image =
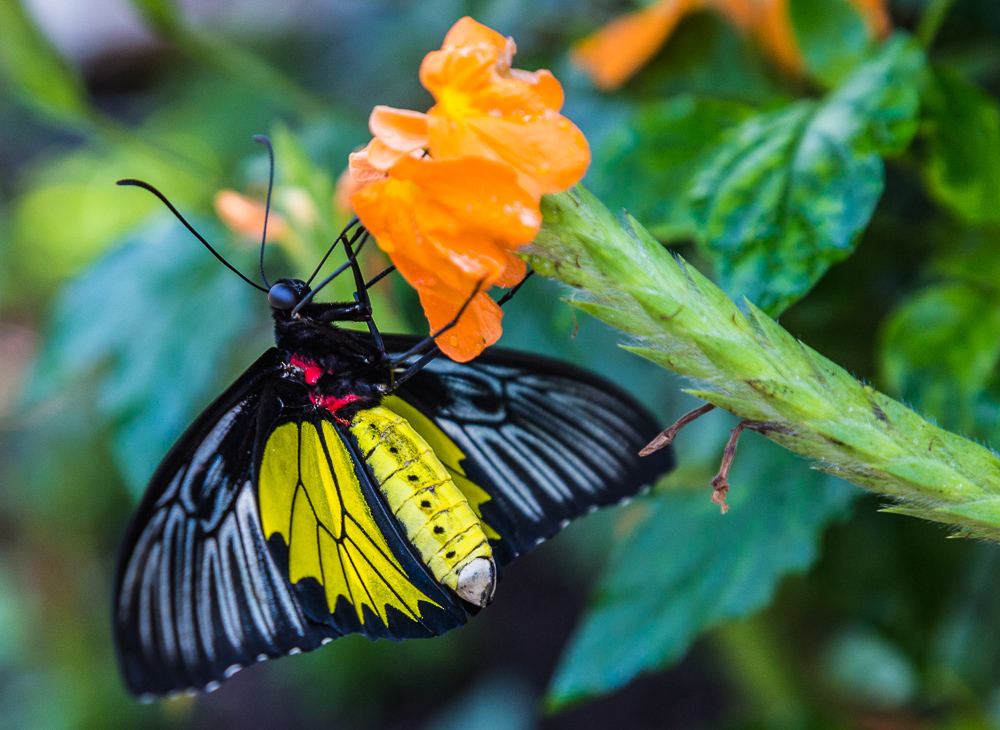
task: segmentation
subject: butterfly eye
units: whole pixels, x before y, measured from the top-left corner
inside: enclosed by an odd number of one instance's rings
[[[300,302],[300,296],[292,287],[285,283],[280,282],[273,285],[268,292],[268,300],[271,307],[275,309],[285,311],[293,309]]]

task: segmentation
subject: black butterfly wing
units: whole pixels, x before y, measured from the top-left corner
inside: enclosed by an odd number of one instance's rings
[[[157,469],[123,543],[114,593],[113,624],[120,665],[129,689],[138,695],[158,695],[186,689],[214,688],[220,680],[254,661],[315,647],[325,636],[305,618],[293,593],[271,557],[260,528],[253,476],[256,442],[262,429],[262,404],[269,399],[281,363],[276,349],[267,352],[190,426]]]
[[[466,622],[467,611],[428,574],[388,511],[353,441],[326,411],[310,407],[303,387],[285,382],[278,350],[269,350],[187,429],[156,471],[124,541],[115,588],[113,624],[120,665],[131,692],[149,697],[183,690],[212,689],[241,668],[260,660],[311,650],[348,632],[395,640],[439,635]]]
[[[469,500],[500,539],[494,539],[496,555],[503,564],[559,532],[570,520],[602,506],[624,501],[651,485],[674,466],[670,448],[643,459],[637,452],[662,430],[655,419],[637,400],[609,381],[568,364],[539,356],[491,347],[471,363],[455,363],[443,357],[432,361],[396,392],[403,404],[387,398],[387,405],[398,408],[406,418],[420,420],[410,407],[432,421],[461,452],[447,467],[464,472],[455,479],[461,484],[471,482],[486,492],[488,499]],[[413,341],[407,338],[387,338],[389,350],[404,353]],[[440,439],[433,444],[440,455],[452,449]]]

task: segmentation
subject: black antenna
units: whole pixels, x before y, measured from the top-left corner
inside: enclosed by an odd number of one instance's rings
[[[256,142],[265,146],[268,150],[270,163],[269,182],[267,193],[262,239],[259,258],[259,265],[260,271],[265,287],[270,288],[264,269],[264,258],[268,218],[271,201],[274,178],[275,162],[273,148],[270,139],[264,135],[255,135],[251,138]]]
[[[151,185],[142,181],[134,179],[122,179],[117,181],[117,185],[124,186],[133,186],[142,188],[155,195],[194,236],[222,263],[247,283],[261,291],[266,292],[269,291],[249,279],[222,257],[193,227],[169,201],[161,192]]]

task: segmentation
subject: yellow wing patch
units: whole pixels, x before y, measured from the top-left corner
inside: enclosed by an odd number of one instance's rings
[[[479,486],[468,479],[461,465],[466,456],[452,439],[430,419],[414,407],[397,396],[389,396],[383,399],[383,405],[405,419],[413,428],[431,447],[440,461],[451,474],[452,480],[462,493],[480,521],[485,535],[491,539],[499,540],[501,536],[482,519],[481,505],[485,502],[491,500],[491,496]]]
[[[301,424],[287,423],[274,430],[265,447],[260,476],[259,502],[265,539],[280,532],[289,548],[289,577],[292,583],[308,577],[314,578],[323,586],[330,612],[334,613],[339,597],[343,595],[354,608],[360,621],[364,624],[366,606],[385,623],[387,619],[387,607],[391,606],[415,621],[420,621],[420,601],[439,605],[414,586],[391,551],[366,502],[349,453],[332,425],[323,421],[320,432],[311,422]]]

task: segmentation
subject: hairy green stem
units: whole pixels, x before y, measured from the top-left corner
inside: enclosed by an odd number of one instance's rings
[[[902,404],[856,380],[843,369],[800,342],[750,302],[738,306],[693,267],[670,253],[630,216],[618,221],[589,191],[579,188],[543,199],[544,226],[535,242],[524,251],[538,273],[554,277],[580,290],[579,307],[635,337],[628,349],[700,384],[691,393],[744,419],[769,424],[763,435],[798,454],[815,460],[815,467],[892,498],[898,504],[891,510],[954,526],[961,534],[1000,540],[1000,456],[970,440],[934,426]]]

